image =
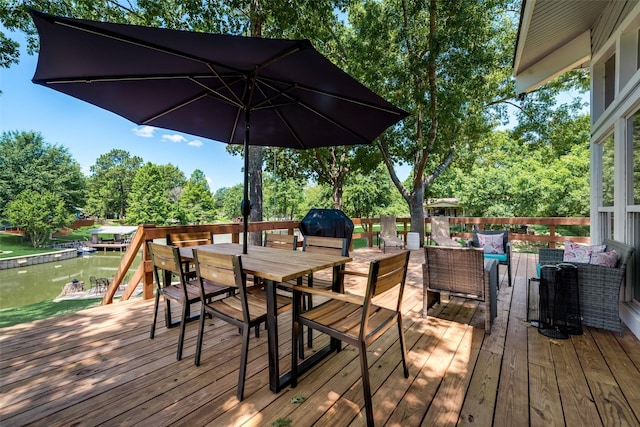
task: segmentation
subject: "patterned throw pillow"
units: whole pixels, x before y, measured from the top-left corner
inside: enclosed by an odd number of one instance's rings
[[[616,267],[618,259],[617,254],[615,250],[610,251],[606,252],[593,253],[591,257],[590,264],[608,267]]]
[[[564,262],[589,263],[593,250],[589,247],[580,245],[569,240],[566,240],[565,243],[563,259]]]
[[[586,263],[590,263],[593,254],[605,252],[606,245],[598,245],[588,246],[580,245],[570,240],[566,240],[565,245],[563,259],[564,262]]]
[[[503,241],[504,237],[504,233],[494,234],[485,234],[477,233],[478,241],[481,248],[483,248],[485,253],[490,254],[504,254]]]

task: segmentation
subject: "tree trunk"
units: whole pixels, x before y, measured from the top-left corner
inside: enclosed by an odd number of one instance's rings
[[[337,209],[342,210],[344,178],[345,177],[342,177],[337,179],[333,189],[333,195],[334,209]]]
[[[249,156],[249,175],[250,179],[249,194],[249,199],[252,205],[250,216],[250,220],[254,222],[263,220],[263,204],[262,181],[263,149],[261,146],[250,146],[247,153],[243,153]],[[263,19],[261,7],[261,0],[252,0],[250,6],[250,17],[251,33],[252,37],[262,37],[262,27]],[[262,232],[251,232],[248,237],[248,243],[252,245],[262,246]]]
[[[263,220],[262,168],[262,154],[263,148],[260,146],[250,146],[248,150],[249,162],[249,196],[252,206],[250,217],[251,222],[257,222]],[[261,246],[261,232],[249,232],[248,242],[252,245]]]
[[[420,247],[424,246],[424,238],[425,234],[424,221],[424,188],[422,187],[414,189],[409,198],[409,202],[411,221],[411,231],[420,233],[419,234]]]

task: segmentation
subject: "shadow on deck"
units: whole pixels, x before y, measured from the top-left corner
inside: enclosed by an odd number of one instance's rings
[[[188,325],[183,361],[174,360],[179,330],[160,327],[154,340],[148,339],[153,307],[152,301],[133,300],[0,330],[0,425],[9,426],[36,423],[42,425],[151,425],[155,427],[171,424],[224,426],[229,425],[272,426],[277,421],[291,420],[291,426],[329,425],[334,426],[364,425],[364,411],[357,351],[349,346],[327,359],[301,378],[297,387],[274,394],[268,388],[266,332],[251,340],[244,402],[235,398],[239,362],[240,338],[236,329],[218,320],[210,320],[206,329],[201,367],[193,366],[197,323]],[[535,272],[535,255],[514,254],[514,287],[507,287],[506,269],[502,266],[497,318],[491,335],[484,335],[483,309],[477,302],[446,297],[429,311],[429,318],[422,319],[422,251],[413,251],[404,306],[410,377],[405,380],[397,351],[397,335],[393,328],[369,348],[369,358],[376,425],[402,426],[467,424],[480,426],[595,425],[640,425],[640,343],[627,329],[622,337],[610,332],[586,328],[583,335],[564,340],[550,340],[525,323],[527,278]],[[289,312],[279,319],[281,370],[290,365],[290,316]],[[357,264],[382,253],[369,248],[352,253]],[[318,335],[316,348],[320,348],[324,338]]]

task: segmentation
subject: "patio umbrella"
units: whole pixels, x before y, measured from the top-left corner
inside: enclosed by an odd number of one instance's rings
[[[170,129],[232,144],[243,144],[245,157],[242,211],[244,222],[243,250],[246,254],[248,217],[251,208],[248,199],[248,145],[256,145],[304,149],[335,145],[368,144],[387,128],[408,114],[384,100],[336,66],[314,49],[308,40],[268,39],[192,32],[65,18],[30,10],[40,37],[40,52],[33,82],[59,91],[113,112],[138,124]]]

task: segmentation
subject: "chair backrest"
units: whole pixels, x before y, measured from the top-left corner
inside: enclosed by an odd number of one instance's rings
[[[206,304],[204,281],[212,282],[223,286],[237,288],[242,307],[245,322],[249,322],[250,317],[246,294],[246,276],[243,271],[241,257],[237,255],[215,253],[210,251],[193,249],[193,257],[200,290],[201,300]]]
[[[451,235],[450,232],[449,217],[437,216],[433,216],[435,217],[431,217],[431,238],[435,240],[441,238],[450,239]]]
[[[380,216],[380,237],[384,239],[397,238],[397,228],[396,217],[392,216]]]
[[[182,274],[179,252],[176,247],[149,242],[148,244],[151,260],[154,268],[164,270],[178,275]]]
[[[197,276],[201,279],[208,280],[226,286],[239,288],[243,288],[243,275],[240,256],[227,254],[222,254],[204,250],[193,249],[193,257]]]
[[[371,302],[372,298],[378,296],[399,286],[396,307],[396,311],[400,313],[410,254],[410,251],[403,250],[400,252],[390,256],[371,261],[369,271],[367,287],[365,294],[361,333],[369,334],[368,320]]]
[[[192,246],[209,244],[213,244],[214,240],[213,233],[205,231],[206,232],[197,232],[175,233],[171,233],[167,234],[167,245],[179,247],[185,247]]]
[[[423,280],[430,290],[452,292],[473,295],[480,299],[484,299],[484,253],[482,249],[474,248],[431,246],[425,246],[425,267],[423,273]]]
[[[314,252],[344,256],[348,256],[348,238],[334,237],[310,236],[305,236],[303,243],[303,251],[310,252]]]
[[[624,278],[627,265],[632,257],[634,251],[633,247],[617,241],[609,239],[605,239],[603,243],[606,245],[606,250],[615,249],[618,256],[618,260],[617,267],[621,269]]]
[[[263,246],[281,249],[293,250],[297,250],[297,236],[293,235],[284,234],[270,233],[265,232],[263,242]]]
[[[148,242],[148,246],[153,267],[156,282],[158,287],[169,286],[171,282],[171,275],[174,274],[179,278],[182,288],[186,293],[186,281],[182,264],[181,265],[179,251],[177,247]],[[163,276],[160,276],[161,271]]]

